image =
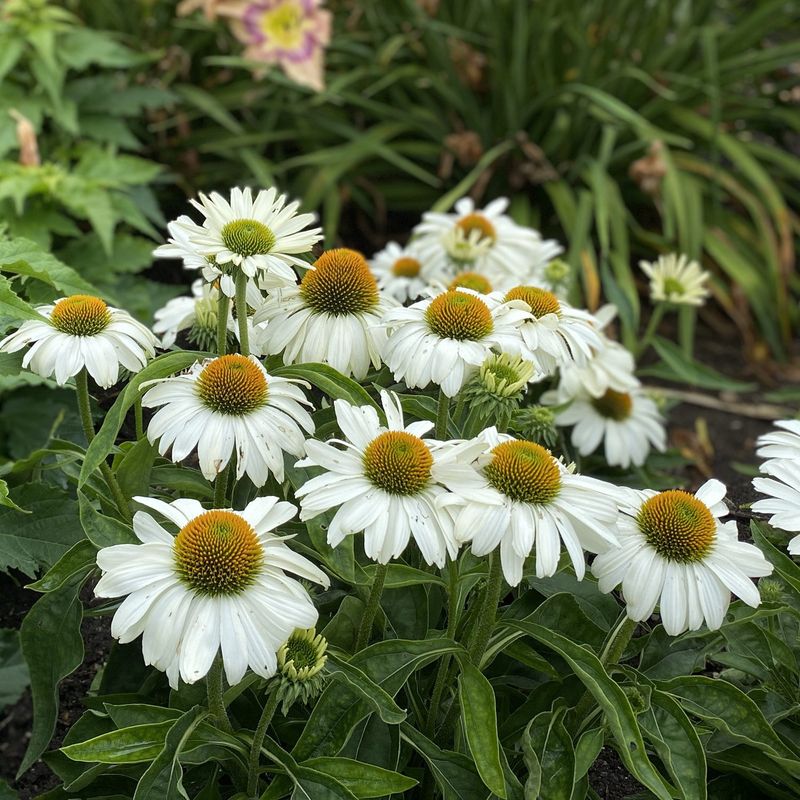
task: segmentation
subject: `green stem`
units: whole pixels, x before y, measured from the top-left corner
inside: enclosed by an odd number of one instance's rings
[[[463,410],[465,405],[465,399],[462,392],[459,396],[457,401],[455,410],[452,416],[452,418],[457,426],[461,425],[460,424],[461,418],[463,414]]]
[[[228,332],[227,327],[230,305],[230,299],[222,291],[221,286],[219,289],[217,331],[217,351],[219,356],[224,356],[227,352],[227,338]]]
[[[696,309],[691,306],[682,306],[679,311],[678,316],[678,330],[679,344],[683,353],[688,360],[692,360],[693,356],[696,316]]]
[[[450,399],[445,395],[444,391],[440,389],[438,398],[436,424],[435,429],[435,435],[437,439],[442,440],[447,439],[449,415]]]
[[[618,663],[628,645],[637,626],[638,622],[627,617],[627,614],[623,611],[620,618],[608,636],[601,653],[600,660],[604,668]],[[588,718],[595,705],[594,696],[587,690],[575,708],[574,717],[578,725]]]
[[[644,334],[640,341],[637,350],[637,357],[641,357],[645,353],[649,346],[652,339],[656,332],[665,313],[666,307],[664,303],[658,303],[654,308]]]
[[[135,401],[134,405],[135,427],[137,441],[143,438],[144,434],[143,415],[141,400],[141,397]]]
[[[227,497],[227,490],[233,457],[231,459],[223,470],[217,475],[214,487],[214,508],[228,508]]]
[[[215,719],[216,726],[227,733],[232,733],[232,728],[226,710],[224,700],[223,665],[221,656],[218,652],[213,662],[206,679],[208,704],[209,710]]]
[[[88,374],[85,367],[75,376],[75,381],[78,409],[84,433],[89,445],[95,437],[95,431],[91,413],[91,406],[88,385]],[[131,517],[129,505],[111,469],[104,459],[100,464],[101,473],[114,499],[116,505],[124,520],[130,523]]]
[[[387,564],[377,564],[375,574],[356,639],[355,652],[362,650],[368,643],[371,635],[375,617],[378,610],[388,568]]]
[[[446,687],[451,658],[450,653],[444,655],[440,661],[436,677],[426,725],[426,734],[429,738],[433,738],[435,723],[444,691]],[[450,561],[448,573],[448,606],[447,637],[451,639],[455,639],[458,620],[459,605],[458,600],[458,587],[459,581],[458,560]]]
[[[247,288],[247,276],[241,269],[236,274],[235,289],[235,308],[239,333],[240,351],[243,355],[250,356],[249,337],[247,322],[248,317],[247,310],[246,292]]]
[[[486,585],[483,604],[480,610],[473,630],[469,647],[469,654],[475,665],[480,666],[480,661],[484,654],[494,625],[502,588],[503,579],[500,553],[496,550],[489,555],[489,573]]]
[[[261,751],[266,733],[279,703],[279,692],[273,690],[270,694],[260,716],[257,727],[255,731],[250,753],[247,789],[247,796],[257,799],[258,781]]]

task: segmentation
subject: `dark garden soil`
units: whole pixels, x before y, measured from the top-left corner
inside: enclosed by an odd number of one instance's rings
[[[754,447],[756,438],[770,428],[769,420],[737,412],[737,403],[754,408],[761,403],[762,394],[729,396],[699,391],[716,406],[711,408],[680,401],[669,413],[670,444],[678,449],[690,463],[681,478],[693,489],[713,474],[728,485],[730,505],[742,523],[741,532],[745,537],[749,512],[738,508],[755,500],[749,476],[736,468],[738,464],[755,464]],[[83,665],[63,682],[60,689],[60,713],[51,747],[57,747],[66,732],[83,711],[82,700],[107,655],[110,646],[109,621],[103,618],[87,618],[82,627],[86,656]],[[0,777],[12,781],[25,750],[30,733],[32,711],[30,693],[26,692],[17,704],[0,713]],[[622,800],[642,789],[628,773],[614,750],[606,747],[589,772],[591,787],[603,800]],[[754,376],[731,365],[743,365],[740,344],[734,339],[700,330],[698,360],[738,379],[753,380]],[[0,627],[16,628],[38,595],[23,588],[27,580],[23,575],[0,576]],[[37,762],[14,787],[22,800],[27,800],[57,785],[57,781],[43,762]],[[796,367],[782,374],[773,372],[766,382],[765,390],[800,382],[800,375]],[[681,392],[693,392],[692,387],[680,387]],[[758,376],[764,385],[763,373]]]

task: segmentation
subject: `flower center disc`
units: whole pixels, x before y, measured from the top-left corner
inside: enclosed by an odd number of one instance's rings
[[[471,271],[466,271],[457,275],[448,286],[448,290],[454,290],[460,287],[469,289],[480,294],[487,294],[492,291],[491,283],[481,274]]]
[[[301,282],[300,292],[303,299],[314,311],[339,316],[362,313],[375,307],[378,303],[379,293],[375,280],[364,257],[357,251],[345,248],[339,248],[324,252],[314,264],[315,269],[307,271]]]
[[[441,338],[449,338],[459,340],[480,340],[493,331],[493,321],[489,308],[479,297],[461,291],[450,290],[435,297],[425,312],[426,321],[431,331]]]
[[[427,446],[420,438],[403,431],[389,431],[379,435],[367,447],[363,456],[364,471],[367,478],[376,486],[391,494],[402,495],[413,495],[422,490],[428,483],[431,473],[433,458]]]
[[[647,542],[665,559],[685,563],[701,560],[712,546],[716,533],[717,523],[707,506],[691,494],[681,490],[669,490],[658,494],[643,503],[637,516],[637,523]]]
[[[527,286],[519,286],[510,290],[505,297],[506,302],[514,300],[522,300],[531,308],[531,312],[536,318],[540,318],[548,314],[553,314],[560,315],[561,309],[560,303],[557,297],[551,292],[537,287]]]
[[[106,328],[111,321],[111,314],[105,302],[97,297],[85,295],[73,295],[57,302],[51,313],[51,322],[61,332],[76,336],[93,336],[98,334]]]
[[[189,587],[198,593],[212,595],[229,595],[239,593],[252,583],[262,563],[263,556],[262,548],[252,527],[239,515],[227,510],[211,510],[202,514],[191,521],[179,531],[174,543],[174,555],[177,571]]]
[[[316,666],[318,659],[318,652],[312,641],[305,638],[301,638],[293,635],[286,643],[286,650],[284,658],[285,663],[293,662],[295,668],[298,672],[303,669],[307,669]]]
[[[268,394],[268,384],[263,372],[258,365],[245,356],[238,354],[230,354],[214,359],[202,370],[197,381],[198,393],[203,403],[209,408],[219,413],[231,415],[245,415],[260,407],[266,402]]]
[[[482,214],[478,213],[471,213],[458,220],[456,225],[465,235],[468,239],[473,231],[478,231],[481,238],[490,239],[493,243],[496,239],[496,232],[494,227],[490,221]]]
[[[410,257],[402,257],[396,260],[392,268],[392,273],[397,277],[413,278],[419,276],[421,269],[421,264],[417,259]]]
[[[618,421],[626,420],[631,414],[632,408],[632,399],[630,394],[618,392],[610,389],[609,388],[602,397],[593,399],[592,406],[597,410],[600,415]]]
[[[265,225],[257,220],[249,219],[238,219],[227,223],[222,229],[221,236],[223,242],[228,250],[242,256],[250,256],[269,253],[276,241],[275,234]]]
[[[526,441],[509,441],[496,446],[492,451],[492,460],[483,470],[492,486],[514,501],[543,505],[549,503],[558,495],[561,485],[561,476],[557,463],[549,452],[540,445]]]
[[[675,296],[682,297],[685,293],[685,288],[677,279],[671,277],[664,279],[664,292],[668,297]]]

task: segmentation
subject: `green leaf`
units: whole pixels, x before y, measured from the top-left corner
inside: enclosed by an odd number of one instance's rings
[[[196,361],[209,356],[211,354],[181,351],[166,353],[154,359],[141,371],[134,376],[106,414],[103,424],[94,439],[88,447],[80,475],[79,486],[83,486],[112,450],[127,413],[139,396],[142,384],[150,380],[166,377],[189,367]]]
[[[359,798],[381,798],[394,793],[401,793],[411,789],[418,783],[415,779],[402,775],[397,772],[379,767],[372,764],[339,757],[321,757],[305,761],[301,765],[331,776],[348,789]]]
[[[459,699],[467,742],[479,773],[485,785],[498,797],[506,798],[506,788],[500,754],[497,726],[495,694],[490,683],[475,665],[466,660],[462,660],[461,670],[458,680]]]
[[[152,469],[157,453],[156,445],[150,443],[146,436],[124,448],[124,452],[119,461],[114,463],[114,472],[125,497],[131,497],[148,494]]]
[[[0,275],[0,317],[5,317],[15,320],[35,320],[46,323],[46,319],[40,314],[28,303],[16,294],[8,278]]]
[[[529,747],[537,755],[534,764],[538,765],[538,789],[534,795],[539,800],[570,800],[576,780],[575,769],[575,754],[572,739],[563,724],[563,707],[560,711],[539,713],[529,724],[524,735],[529,742],[523,746],[527,754]]]
[[[401,737],[425,759],[443,795],[443,800],[487,800],[492,795],[486,788],[471,759],[464,754],[441,749],[421,733],[407,723],[402,723],[401,728]]]
[[[702,676],[682,676],[657,683],[658,688],[674,697],[687,712],[704,720],[737,742],[750,745],[774,757],[795,760],[797,774],[800,775],[800,764],[795,754],[780,738],[754,701],[734,685],[726,681]]]
[[[24,238],[17,238],[10,240],[0,240],[0,270],[11,273],[39,280],[53,287],[65,295],[80,294],[99,295],[97,289],[87,282],[74,270],[32,241]]]
[[[23,657],[21,649],[19,631],[11,629],[0,629],[0,710],[16,702],[29,683],[28,669]]]
[[[371,712],[374,706],[366,701],[356,689],[337,684],[329,684],[315,706],[292,752],[295,757],[302,760],[314,757],[335,755],[341,750],[354,727]],[[394,696],[414,672],[447,653],[464,652],[462,648],[452,641],[444,638],[414,641],[396,639],[376,643],[355,654],[349,663],[361,670],[390,696]]]
[[[681,707],[670,695],[654,690],[651,695],[650,706],[638,719],[645,736],[651,743],[676,784],[681,790],[684,800],[705,800],[707,793],[706,759],[703,746],[693,725]]]
[[[163,748],[166,736],[173,724],[173,719],[161,722],[136,725],[105,733],[85,741],[62,747],[61,751],[72,760],[82,762],[96,762],[112,764],[124,764],[148,762],[156,758]]]
[[[336,678],[344,681],[350,686],[356,689],[374,708],[384,722],[391,724],[399,724],[406,718],[407,714],[395,702],[392,697],[362,671],[348,661],[329,651],[325,672]]]
[[[77,505],[64,491],[52,486],[33,482],[12,491],[12,499],[26,510],[26,514],[6,506],[0,507],[0,570],[18,569],[33,579],[41,567],[48,568],[54,564],[77,542],[84,538],[79,522]]]
[[[760,547],[767,559],[774,565],[776,574],[790,585],[796,593],[800,593],[800,568],[787,553],[775,547],[770,541],[767,535],[768,531],[772,530],[767,523],[756,520],[751,520],[750,531],[756,544]]]
[[[100,513],[82,491],[78,491],[80,520],[85,535],[94,546],[99,549],[119,544],[139,543],[130,526],[118,520]]]
[[[366,405],[378,408],[375,402],[361,385],[329,366],[321,363],[308,363],[280,367],[274,370],[273,374],[279,377],[297,379],[306,381],[334,399],[343,399],[353,405],[360,406]]]
[[[439,575],[419,569],[400,563],[389,563],[384,585],[386,589],[395,589],[424,584],[434,584],[446,586],[446,581]],[[369,564],[363,568],[365,579],[358,582],[371,585],[376,569],[376,565]]]
[[[593,696],[604,712],[610,728],[618,744],[620,754],[626,766],[635,777],[661,800],[671,800],[671,792],[661,776],[648,759],[641,733],[635,715],[623,690],[606,672],[598,658],[588,650],[564,637],[536,624],[525,622],[509,621],[506,625],[520,630],[561,655]]]
[[[96,560],[97,549],[91,541],[81,540],[74,545],[47,571],[43,577],[33,583],[29,584],[28,588],[44,593],[56,590],[74,577],[81,575],[88,575],[94,568]]]
[[[656,336],[651,343],[663,361],[663,365],[658,365],[654,368],[644,369],[642,373],[683,383],[696,387],[714,390],[738,392],[751,391],[756,388],[755,384],[743,382],[728,378],[710,367],[687,358],[678,345],[668,340]]]
[[[163,748],[138,781],[133,800],[176,800],[188,797],[182,783],[183,773],[179,760],[179,756],[185,747],[192,733],[208,712],[196,706],[182,715],[171,727],[166,736]]]
[[[82,605],[78,596],[83,581],[75,579],[67,582],[58,589],[44,595],[33,605],[23,621],[20,631],[22,650],[29,669],[34,713],[32,734],[17,776],[23,774],[39,757],[48,745],[54,731],[58,708],[58,683],[82,664],[84,649],[80,628],[82,617]]]
[[[21,513],[31,513],[31,512],[18,506],[9,496],[9,491],[8,486],[5,480],[0,479],[0,506],[10,508]]]
[[[330,774],[312,768],[303,763],[298,763],[291,754],[287,752],[269,737],[265,737],[263,750],[267,755],[284,769],[295,785],[291,800],[357,800],[357,796],[346,786]]]

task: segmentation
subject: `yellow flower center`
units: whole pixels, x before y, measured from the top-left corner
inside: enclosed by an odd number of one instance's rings
[[[493,321],[491,313],[486,303],[474,295],[455,290],[450,290],[435,297],[425,312],[425,318],[430,330],[441,338],[478,341],[493,331]]]
[[[524,301],[531,308],[531,312],[537,319],[548,314],[555,314],[560,315],[561,309],[560,303],[557,297],[553,293],[541,288],[529,286],[519,286],[510,290],[505,297],[505,301],[520,300]]]
[[[244,257],[269,253],[276,241],[276,236],[267,226],[257,220],[249,219],[238,219],[228,223],[222,228],[221,237],[226,248],[231,252]]]
[[[392,268],[393,275],[397,277],[413,278],[419,276],[421,269],[421,264],[417,259],[410,257],[402,257],[396,260]]]
[[[550,453],[540,445],[526,441],[508,441],[500,444],[493,448],[491,462],[484,468],[484,472],[492,486],[512,500],[527,503],[544,505],[549,503],[558,495],[561,485],[561,474],[557,463]]]
[[[301,10],[295,3],[284,3],[276,8],[263,13],[260,20],[260,27],[266,39],[278,45],[283,49],[290,50],[297,49],[301,43],[303,15]]]
[[[603,416],[617,421],[621,421],[628,418],[631,414],[632,410],[632,399],[630,394],[618,392],[610,389],[608,389],[603,396],[592,400],[592,406]]]
[[[301,282],[300,293],[306,304],[317,312],[340,316],[365,312],[375,307],[380,299],[376,282],[364,257],[357,251],[345,248],[327,250],[317,260],[314,265],[315,269],[307,271]]]
[[[266,403],[268,395],[268,384],[263,372],[253,361],[240,354],[230,354],[214,359],[201,371],[197,381],[197,391],[203,403],[209,408],[218,413],[237,416],[248,414]]]
[[[176,568],[183,581],[195,592],[208,595],[230,595],[239,593],[252,583],[262,564],[263,552],[255,532],[246,520],[231,511],[211,509],[191,521],[179,531],[174,543],[174,556]]]
[[[676,296],[681,297],[685,292],[685,288],[678,280],[672,277],[664,279],[664,292],[667,297]]]
[[[94,336],[103,331],[111,321],[111,314],[105,302],[97,297],[85,295],[74,295],[58,301],[51,312],[51,322],[61,332],[75,336]]]
[[[379,435],[367,447],[363,456],[364,471],[367,478],[376,486],[391,494],[404,495],[414,495],[426,486],[430,478],[433,458],[426,444],[418,437],[404,431],[389,431]]]
[[[474,230],[479,232],[481,238],[490,239],[493,243],[496,239],[496,232],[494,227],[490,221],[481,213],[473,212],[459,219],[456,225],[464,234],[468,239]]]
[[[687,563],[701,560],[709,551],[715,539],[717,524],[708,507],[694,496],[683,490],[668,490],[660,493],[644,502],[637,515],[637,523],[648,544],[665,559],[676,562]]]
[[[448,286],[448,290],[454,290],[459,287],[466,288],[481,294],[487,294],[492,291],[492,286],[488,279],[481,274],[471,271],[466,271],[458,274]]]

